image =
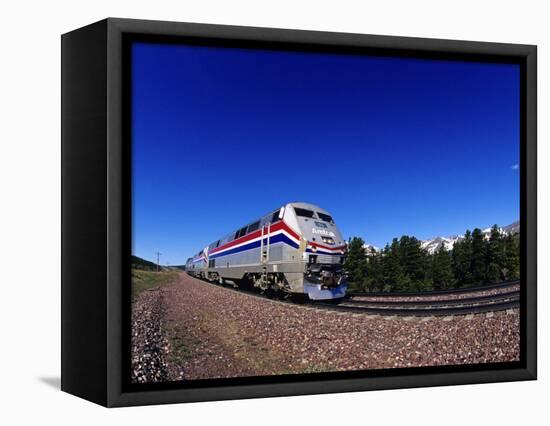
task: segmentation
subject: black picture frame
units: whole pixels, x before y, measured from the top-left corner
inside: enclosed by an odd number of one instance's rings
[[[536,178],[537,174],[536,143],[537,117],[537,46],[525,45],[366,35],[109,18],[63,35],[62,40],[62,292],[62,390],[108,407],[199,401],[450,385],[536,379],[537,195]],[[520,211],[521,279],[521,361],[508,363],[384,370],[368,372],[327,373],[266,378],[216,380],[188,385],[177,383],[131,385],[129,381],[129,302],[131,215],[129,76],[129,43],[133,40],[146,40],[167,43],[191,43],[366,54],[519,63],[521,79]]]

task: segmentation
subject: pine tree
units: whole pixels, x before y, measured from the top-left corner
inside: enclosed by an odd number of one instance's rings
[[[382,274],[384,286],[383,291],[402,291],[405,284],[405,276],[399,254],[399,242],[397,238],[393,238],[391,245],[386,245],[383,252],[381,264],[382,266]]]
[[[365,276],[366,266],[366,258],[364,248],[364,241],[358,237],[354,237],[349,240],[348,244],[346,257],[344,265],[344,268],[348,276],[348,283],[350,290],[360,291],[363,290],[363,281]]]
[[[463,239],[454,244],[452,252],[452,256],[453,274],[455,278],[455,287],[467,287],[472,285],[473,281],[471,270],[472,242],[472,233],[467,229]]]
[[[485,282],[486,276],[486,254],[487,244],[485,240],[484,236],[482,232],[479,228],[475,228],[472,234],[472,238],[471,267],[472,278],[474,284],[481,284]]]
[[[432,270],[431,275],[434,289],[445,289],[452,288],[455,281],[452,266],[452,261],[451,254],[447,251],[443,245],[441,245],[438,250],[434,253],[432,261]]]
[[[407,276],[407,290],[414,291],[421,291],[427,289],[430,285],[427,281],[427,272],[429,268],[429,258],[427,252],[421,248],[421,243],[417,238],[404,235],[400,238],[399,245],[399,251],[404,274]]]
[[[451,253],[453,274],[455,278],[455,286],[459,287],[464,284],[463,279],[463,268],[464,260],[463,262],[464,255],[463,242],[459,241],[456,241],[453,246]]]
[[[509,280],[519,278],[520,272],[520,255],[519,244],[514,235],[509,235],[505,237],[504,242],[505,251],[504,258],[505,256],[504,263],[505,279]]]
[[[502,270],[498,264],[494,263],[488,263],[486,269],[486,282],[490,283],[494,283],[498,282],[502,280]]]
[[[421,243],[417,238],[405,235],[399,239],[395,238],[379,252],[371,248],[366,252],[362,238],[353,237],[349,242],[345,268],[352,291],[389,291],[393,292],[414,291],[425,291],[433,288],[441,289],[465,287],[488,282],[495,282],[505,279],[513,279],[519,277],[520,259],[518,235],[504,236],[498,227],[494,224],[488,239],[478,227],[471,233],[468,229],[463,238],[454,244],[452,251],[447,251],[443,245],[432,255],[421,247]]]
[[[504,259],[504,240],[501,232],[496,224],[491,228],[490,237],[487,246],[486,269],[486,280],[491,283],[501,281],[503,277]]]
[[[370,291],[381,291],[383,286],[383,280],[381,274],[381,255],[374,248],[370,247],[367,251],[367,257],[366,262],[367,264],[364,282],[365,287]]]

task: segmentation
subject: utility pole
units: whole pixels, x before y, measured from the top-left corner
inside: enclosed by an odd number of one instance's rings
[[[160,252],[156,252],[157,260],[157,272],[159,272],[160,268],[160,261],[159,261],[161,253]]]

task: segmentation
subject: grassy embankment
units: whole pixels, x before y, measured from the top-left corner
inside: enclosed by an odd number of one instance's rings
[[[142,292],[146,290],[152,289],[171,282],[175,280],[179,273],[177,270],[169,269],[164,269],[159,272],[141,270],[133,268],[132,271],[132,301],[135,301]]]
[[[148,290],[156,288],[174,281],[182,271],[175,269],[167,269],[165,268],[158,272],[151,270],[145,270],[134,268],[132,270],[132,301],[135,302],[141,293]],[[162,324],[171,348],[169,358],[175,365],[182,365],[192,354],[191,348],[201,342],[199,342],[190,337],[182,335],[177,325],[171,326]]]

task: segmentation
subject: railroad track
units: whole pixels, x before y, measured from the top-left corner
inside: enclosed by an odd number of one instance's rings
[[[511,292],[458,299],[421,301],[379,301],[375,302],[367,301],[359,301],[351,299],[345,299],[339,304],[321,302],[317,301],[306,303],[305,306],[318,309],[369,315],[394,316],[445,316],[478,314],[519,308],[519,289]],[[249,289],[240,289],[232,287],[224,286],[204,280],[199,280],[206,283],[250,296],[268,300],[293,306],[301,306],[287,299],[274,299]],[[385,297],[393,295],[385,293]]]
[[[351,296],[385,297],[391,296],[396,297],[411,297],[428,296],[451,295],[466,293],[472,293],[503,288],[512,287],[517,285],[521,282],[518,280],[513,280],[504,282],[473,287],[467,287],[455,289],[432,290],[420,292],[400,292],[396,293],[380,292],[359,292],[347,293]]]
[[[520,294],[520,290],[515,290],[509,292],[478,296],[456,299],[414,300],[388,300],[382,299],[378,300],[374,299],[364,300],[359,300],[354,298],[346,299],[341,303],[359,306],[427,306],[437,306],[441,307],[448,306],[460,306],[478,304],[485,302],[490,303],[494,303],[500,301],[510,301],[519,300]]]
[[[366,314],[371,315],[396,316],[447,316],[462,315],[477,314],[489,312],[494,312],[519,308],[519,300],[514,300],[505,302],[491,303],[486,303],[474,305],[444,307],[438,306],[407,308],[371,307],[344,305],[336,305],[325,303],[315,303],[315,306],[321,309],[325,309],[345,312]]]

